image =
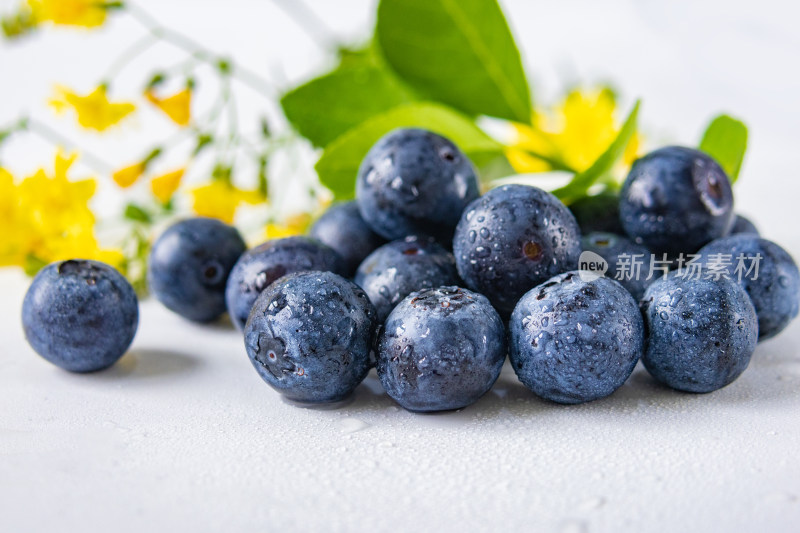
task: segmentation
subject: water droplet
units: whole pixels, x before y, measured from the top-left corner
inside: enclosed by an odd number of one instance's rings
[[[351,434],[362,430],[369,427],[369,424],[359,419],[351,417],[347,417],[340,420],[339,423],[340,433],[345,434]]]
[[[491,235],[490,231],[486,228],[485,227],[480,229],[480,234],[483,239],[488,239]]]
[[[470,230],[468,236],[470,244],[475,242],[477,237],[477,233],[473,230]]]

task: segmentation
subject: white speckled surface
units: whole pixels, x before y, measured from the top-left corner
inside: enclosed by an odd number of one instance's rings
[[[800,524],[800,322],[758,348],[750,368],[730,387],[704,397],[678,393],[655,385],[641,368],[609,399],[570,408],[541,402],[524,390],[507,367],[494,389],[479,404],[457,413],[416,416],[394,407],[372,375],[358,390],[352,403],[332,411],[304,410],[285,405],[251,368],[237,332],[223,327],[204,329],[184,322],[152,301],[143,302],[140,330],[132,349],[112,370],[92,375],[68,375],[35,356],[23,340],[18,311],[28,281],[16,270],[0,270],[0,530],[11,532],[271,531],[508,530],[575,532],[666,531],[797,532]],[[644,96],[643,122],[658,127],[648,138],[694,142],[708,117],[722,109],[744,116],[752,130],[751,151],[736,189],[738,210],[753,217],[763,232],[800,258],[797,210],[800,76],[794,67],[800,46],[795,30],[798,6],[781,0],[665,2],[642,0],[539,2],[504,0],[534,78],[537,97],[572,79],[615,80],[627,99]],[[290,81],[304,78],[322,63],[318,51],[262,1],[235,0],[226,4],[225,16],[248,15],[218,24],[219,3],[197,0],[143,1],[152,11],[252,66],[280,64]],[[15,73],[15,84],[3,84],[0,125],[25,108],[40,108],[51,81],[84,82],[103,70],[89,61],[79,67],[60,54],[94,54],[103,66],[130,35],[131,27],[120,22],[102,36],[104,46],[63,33],[39,38],[21,47],[0,47],[0,64]],[[364,24],[370,1],[309,1],[335,29],[347,35]],[[2,153],[4,163],[25,169],[51,156],[23,139]],[[115,136],[99,149],[121,161],[131,149]],[[47,58],[48,70],[28,68]],[[243,110],[261,105],[244,99]],[[2,9],[15,2],[0,0]]]
[[[796,531],[800,521],[800,358],[796,349],[800,329],[796,323],[788,333],[759,347],[750,368],[737,382],[717,393],[699,396],[677,393],[656,385],[640,367],[627,384],[610,398],[583,406],[567,407],[541,402],[519,384],[508,366],[492,391],[480,403],[457,413],[418,416],[399,409],[385,396],[373,374],[357,391],[353,402],[334,410],[307,410],[287,405],[253,372],[237,332],[226,328],[200,329],[168,313],[153,300],[143,303],[141,328],[133,349],[111,370],[95,375],[70,375],[37,358],[23,342],[17,315],[26,280],[7,271],[0,276],[3,355],[0,364],[0,509],[5,531],[106,531],[187,530],[196,531],[385,531],[402,524],[407,529],[437,530],[494,529],[560,531]]]

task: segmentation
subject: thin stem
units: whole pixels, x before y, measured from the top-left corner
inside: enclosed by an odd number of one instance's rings
[[[61,146],[65,148],[79,151],[83,160],[96,171],[102,174],[110,174],[114,167],[101,158],[86,150],[80,148],[73,141],[51,128],[47,125],[35,119],[28,119],[26,130],[40,137],[57,146]]]
[[[315,42],[323,49],[328,51],[335,47],[337,40],[328,26],[301,0],[272,0],[272,3],[287,15]]]
[[[218,68],[223,59],[194,40],[180,33],[163,26],[149,14],[136,5],[132,4],[126,4],[128,13],[150,32],[155,37],[182,49],[195,58]],[[274,96],[276,92],[269,82],[253,71],[229,61],[232,76],[255,91],[270,96]]]
[[[103,79],[107,82],[114,78],[136,58],[158,42],[157,37],[150,32],[133,44],[116,59],[108,69]]]

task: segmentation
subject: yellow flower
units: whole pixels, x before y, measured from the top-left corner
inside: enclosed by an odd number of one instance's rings
[[[516,140],[505,152],[513,168],[519,172],[540,172],[554,169],[553,161],[561,162],[568,168],[578,171],[586,170],[611,144],[619,132],[621,125],[617,117],[617,104],[615,94],[608,88],[596,89],[575,89],[569,92],[562,101],[552,109],[534,114],[533,127],[515,123]],[[626,151],[625,160],[629,164],[636,157],[639,145],[639,136],[634,136]]]
[[[88,95],[82,96],[65,87],[56,86],[57,96],[50,101],[51,105],[57,112],[61,112],[68,108],[72,108],[75,112],[79,123],[82,127],[99,131],[104,131],[119,122],[135,110],[135,104],[128,102],[109,102],[106,87],[101,85]]]
[[[273,239],[305,234],[311,222],[312,217],[310,213],[300,213],[288,217],[283,224],[273,223],[269,223],[265,229],[265,234],[267,239]]]
[[[87,204],[95,193],[96,183],[94,179],[71,181],[67,175],[77,156],[73,155],[66,157],[59,153],[56,157],[54,173],[51,177],[42,169],[15,186],[7,173],[0,177],[0,187],[12,194],[2,196],[13,200],[7,205],[3,205],[1,217],[10,217],[14,231],[7,231],[0,243],[0,261],[4,264],[15,264],[22,265],[32,260],[38,264],[46,264],[53,261],[74,258],[99,259],[118,266],[123,258],[119,251],[100,249],[94,234],[95,217]]]
[[[122,188],[126,188],[132,185],[142,176],[146,169],[146,164],[142,161],[137,163],[133,164],[115,171],[112,175],[113,180]]]
[[[192,93],[188,87],[173,95],[163,99],[157,96],[152,89],[148,89],[145,93],[145,97],[155,106],[167,115],[173,121],[180,126],[186,126],[190,123],[191,117],[191,105]]]
[[[195,188],[191,191],[193,198],[193,209],[197,215],[217,218],[228,223],[232,223],[237,209],[243,204],[257,204],[264,201],[258,191],[249,191],[240,189],[224,180],[212,180],[206,184]]]
[[[49,22],[59,25],[79,26],[89,28],[101,26],[105,22],[107,11],[101,0],[28,0],[28,4],[32,12],[34,19],[38,22]]]
[[[166,173],[160,176],[153,178],[151,182],[151,187],[153,195],[163,204],[168,203],[179,186],[182,179],[185,173],[185,168],[182,168]]]
[[[0,227],[5,228],[0,234],[0,266],[15,265],[22,264],[25,256],[25,244],[28,234],[27,228],[19,223],[20,215],[18,207],[16,186],[12,174],[0,167]]]

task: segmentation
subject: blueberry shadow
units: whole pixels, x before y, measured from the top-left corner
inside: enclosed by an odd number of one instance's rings
[[[136,379],[158,379],[192,372],[202,365],[202,360],[187,354],[169,350],[141,348],[136,348],[126,353],[114,366],[96,375],[109,379],[129,378]]]
[[[640,362],[625,384],[607,398],[576,405],[562,405],[539,398],[519,382],[510,365],[506,364],[493,388],[476,403],[460,410],[429,413],[415,413],[416,416],[436,418],[438,423],[443,422],[456,425],[473,422],[477,419],[488,420],[512,415],[530,417],[555,416],[564,410],[602,414],[631,414],[643,408],[662,410],[666,412],[702,409],[709,403],[733,405],[745,403],[754,407],[767,403],[784,401],[800,394],[800,358],[786,354],[764,355],[762,349],[755,352],[749,369],[736,381],[727,387],[708,394],[700,394],[678,391],[661,384],[651,377]],[[353,394],[352,400],[341,406],[342,410],[353,416],[380,414],[393,407],[402,409],[384,392],[374,369]]]

